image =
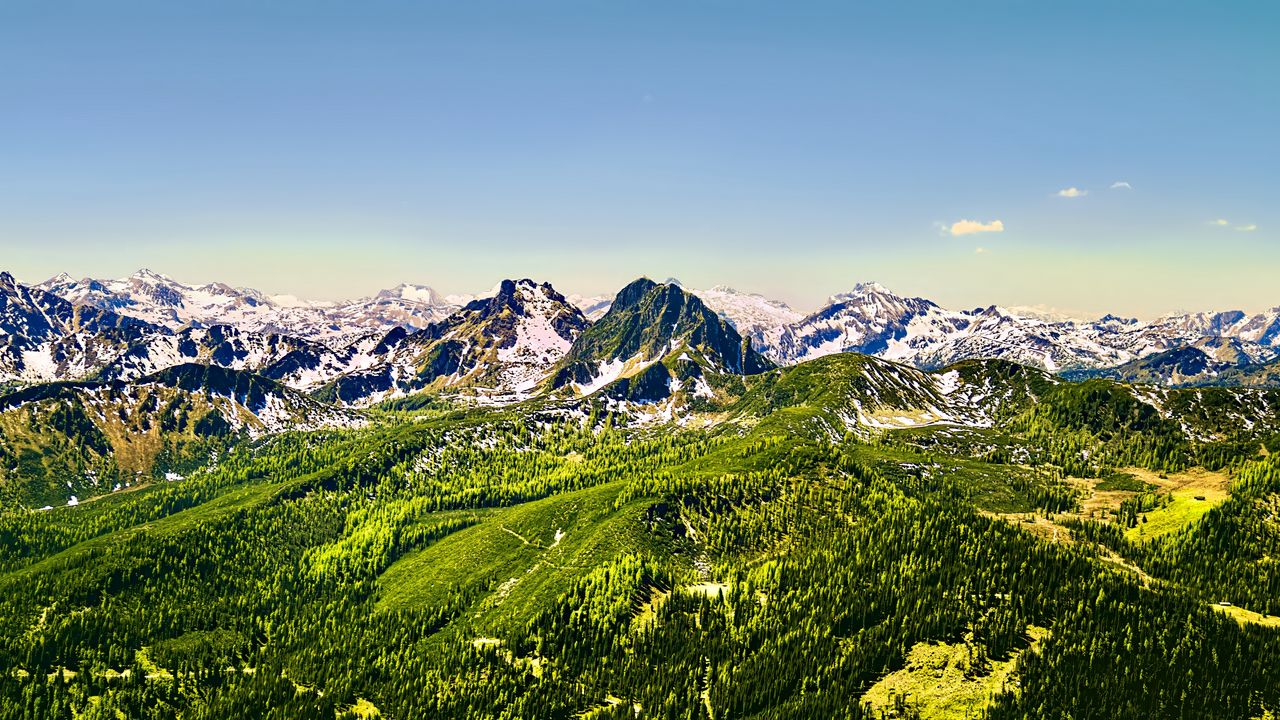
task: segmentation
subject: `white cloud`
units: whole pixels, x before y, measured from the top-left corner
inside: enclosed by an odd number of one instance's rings
[[[1088,191],[1073,187],[1068,187],[1057,192],[1056,195],[1060,197],[1069,198],[1075,198],[1087,195]]]
[[[987,248],[983,247],[976,247],[974,252],[977,254],[986,254],[989,252]]]
[[[1112,189],[1133,189],[1130,183],[1126,181],[1118,181],[1113,183],[1110,187]]]
[[[955,222],[950,226],[949,231],[953,236],[956,236],[987,232],[1004,232],[1004,226],[1002,220],[996,220],[985,223],[978,221],[964,219]]]
[[[1242,232],[1252,232],[1258,230],[1258,225],[1251,223],[1240,225],[1234,225],[1234,230]],[[1218,218],[1209,222],[1211,224],[1220,227],[1225,227],[1232,226],[1232,223],[1228,220],[1224,218]]]

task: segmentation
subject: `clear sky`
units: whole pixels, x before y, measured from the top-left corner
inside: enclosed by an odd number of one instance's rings
[[[1280,2],[805,2],[697,1],[389,2],[382,0],[129,1],[7,0],[0,4],[0,267],[32,282],[59,272],[110,278],[146,266],[189,282],[220,281],[317,298],[355,297],[407,280],[450,292],[476,291],[508,275],[550,280],[564,292],[607,293],[640,274],[677,277],[692,287],[726,284],[778,297],[806,309],[864,279],[960,308],[995,303],[1146,316],[1171,310],[1280,306]]]

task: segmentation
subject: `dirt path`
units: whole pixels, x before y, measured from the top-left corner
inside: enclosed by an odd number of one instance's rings
[[[524,544],[541,549],[546,549],[540,544],[532,542],[519,533],[501,524],[500,528],[518,539]]]

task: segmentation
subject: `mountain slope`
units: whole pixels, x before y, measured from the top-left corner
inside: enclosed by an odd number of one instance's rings
[[[991,427],[1034,404],[1059,381],[1043,371],[1015,363],[996,360],[971,360],[931,372],[861,354],[841,353],[774,370],[762,376],[730,410],[739,421],[768,418],[772,414],[819,418],[822,429],[837,439],[847,431],[858,433],[938,426]]]
[[[258,375],[211,366],[190,364],[171,367],[135,381],[56,383],[37,385],[0,397],[0,495],[23,504],[63,503],[118,489],[207,462],[211,454],[236,439],[286,431],[364,425],[364,420],[352,412],[331,408]]]
[[[73,304],[55,295],[18,283],[10,274],[0,272],[0,382],[23,383],[81,379],[89,376],[116,358],[128,346],[144,338],[165,334],[163,329],[105,310]]]
[[[333,355],[327,347],[289,336],[245,331],[231,326],[216,325],[206,328],[187,328],[171,335],[153,335],[130,347],[101,371],[102,379],[132,380],[177,365],[196,363],[236,370],[263,370],[279,362],[292,352],[307,352],[317,355]]]
[[[754,348],[762,352],[777,345],[784,328],[802,319],[803,315],[780,301],[772,300],[758,294],[741,292],[723,285],[704,290],[691,291],[710,308],[730,322],[741,335],[750,339]]]
[[[1234,386],[1280,388],[1280,358],[1266,363],[1246,365],[1226,370],[1219,376],[1217,385]]]

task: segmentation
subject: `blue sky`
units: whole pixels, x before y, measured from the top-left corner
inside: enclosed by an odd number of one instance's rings
[[[0,12],[0,266],[31,282],[64,270],[76,275],[119,276],[144,265],[188,281],[217,280],[313,297],[354,297],[406,280],[452,292],[475,291],[509,275],[547,279],[566,292],[608,292],[639,274],[760,291],[807,308],[863,279],[960,307],[999,303],[1150,315],[1172,309],[1280,306],[1280,42],[1280,7],[1274,3],[1082,2],[1069,3],[521,2],[30,2],[8,0]],[[1004,230],[954,235],[962,220]]]

